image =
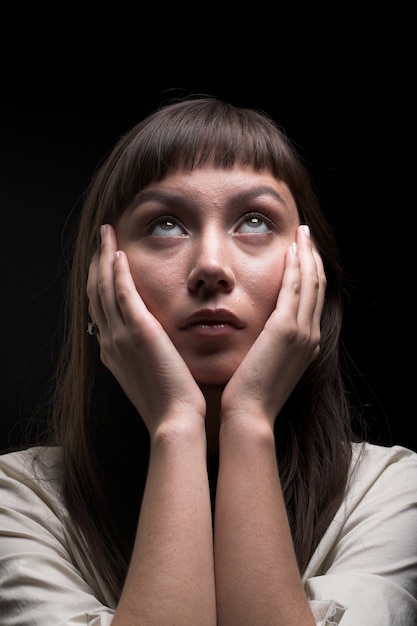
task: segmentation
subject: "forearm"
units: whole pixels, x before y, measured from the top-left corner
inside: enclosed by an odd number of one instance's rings
[[[133,554],[122,596],[113,622],[115,626],[142,624],[152,625],[177,624],[195,626],[195,624],[212,625],[216,623],[211,509],[206,464],[206,443],[204,433],[185,432],[157,436],[151,447],[150,465]]]
[[[302,585],[295,556],[278,474],[273,433],[268,426],[254,429],[248,425],[240,424],[237,428],[222,426],[220,437],[220,462],[217,489],[215,521],[215,569],[219,626],[241,626],[257,624],[289,626],[315,624]]]

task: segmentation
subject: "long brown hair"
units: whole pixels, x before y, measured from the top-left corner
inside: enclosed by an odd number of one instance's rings
[[[276,447],[281,481],[300,571],[304,569],[343,497],[351,454],[350,442],[354,438],[351,415],[342,373],[340,349],[340,334],[343,315],[344,290],[338,249],[303,161],[282,130],[263,112],[237,107],[220,99],[205,96],[185,99],[162,107],[132,128],[122,137],[97,171],[85,195],[73,248],[66,300],[66,320],[62,350],[56,376],[49,443],[62,446],[64,458],[64,496],[69,511],[91,549],[91,557],[117,598],[122,588],[132,550],[146,476],[149,451],[149,438],[145,426],[111,374],[100,361],[98,342],[87,335],[88,309],[86,282],[90,259],[99,246],[100,224],[114,222],[126,208],[140,189],[178,169],[191,169],[208,164],[227,169],[237,163],[268,171],[287,184],[296,202],[301,221],[309,224],[314,241],[323,259],[327,278],[327,288],[322,320],[321,351],[297,385],[276,421]]]

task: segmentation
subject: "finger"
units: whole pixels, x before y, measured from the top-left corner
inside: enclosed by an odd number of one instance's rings
[[[123,251],[119,250],[114,253],[114,275],[115,297],[119,311],[124,323],[128,329],[130,333],[142,332],[146,326],[149,333],[152,329],[159,333],[160,327],[155,318],[150,314],[137,289],[132,276],[126,254]]]
[[[317,326],[317,320],[320,319],[324,296],[325,280],[323,267],[321,259],[314,247],[308,226],[303,225],[298,228],[297,234],[298,254],[300,261],[301,280],[300,289],[300,297],[298,315],[298,321],[301,328],[310,329],[314,328],[316,333],[320,330]]]
[[[315,248],[313,248],[313,253],[316,264],[317,269],[318,281],[317,300],[316,307],[314,312],[314,316],[313,323],[318,327],[320,326],[323,309],[325,300],[325,296],[327,284],[327,279],[324,268],[323,262],[321,257]]]
[[[281,287],[278,295],[276,308],[273,314],[274,317],[278,316],[287,327],[290,324],[296,324],[299,307],[301,284],[301,275],[300,262],[297,250],[297,245],[294,241],[288,248],[286,253],[284,270]]]
[[[114,254],[117,249],[117,241],[115,231],[111,225],[106,224],[101,227],[101,243],[95,277],[95,288],[97,292],[98,300],[98,315],[100,319],[99,323],[106,328],[121,321],[120,311],[117,304],[115,292],[114,277]]]
[[[97,286],[97,281],[99,257],[99,253],[97,251],[93,257],[90,264],[87,280],[86,288],[88,299],[88,309],[90,317],[96,324],[103,323],[104,315],[98,293]]]

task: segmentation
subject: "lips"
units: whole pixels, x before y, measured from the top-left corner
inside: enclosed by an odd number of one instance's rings
[[[182,331],[194,327],[203,327],[212,328],[228,326],[233,328],[240,329],[244,327],[244,324],[231,312],[225,309],[204,309],[196,312],[189,316],[181,327]]]

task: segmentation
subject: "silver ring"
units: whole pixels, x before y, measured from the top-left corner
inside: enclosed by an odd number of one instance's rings
[[[98,334],[99,330],[98,325],[95,323],[91,321],[89,321],[87,327],[87,333],[92,336]]]

